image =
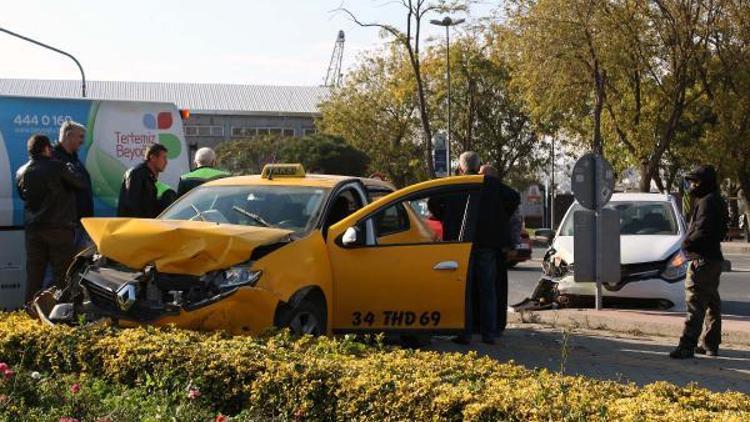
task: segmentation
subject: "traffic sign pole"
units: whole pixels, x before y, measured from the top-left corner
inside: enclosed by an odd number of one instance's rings
[[[595,302],[595,310],[601,310],[603,301],[602,294],[602,281],[601,272],[603,266],[602,257],[602,223],[601,213],[604,203],[597,203],[595,223],[595,259],[594,272],[596,281]],[[595,159],[594,191],[596,196],[600,193],[602,188],[603,173],[603,159]]]
[[[575,211],[582,214],[577,220],[580,224],[575,227],[574,267],[575,282],[595,282],[595,306],[597,310],[602,309],[603,296],[602,289],[603,283],[616,284],[620,278],[619,218],[616,211],[603,208],[610,200],[614,187],[614,172],[610,164],[599,154],[586,154],[578,160],[573,170],[572,185],[576,200],[589,211]],[[608,240],[615,243],[604,243]]]

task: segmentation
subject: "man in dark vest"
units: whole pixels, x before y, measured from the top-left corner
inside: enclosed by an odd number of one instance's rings
[[[196,168],[191,172],[181,176],[177,191],[178,196],[182,196],[189,191],[194,188],[201,185],[206,182],[230,176],[230,173],[215,168],[216,164],[216,154],[212,148],[204,147],[197,150],[195,156],[194,161]]]

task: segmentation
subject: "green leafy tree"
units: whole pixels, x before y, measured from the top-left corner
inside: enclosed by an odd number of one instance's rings
[[[318,134],[297,138],[292,137],[283,138],[276,136],[262,136],[249,139],[240,139],[223,142],[216,148],[217,160],[217,165],[237,175],[259,174],[265,165],[271,163],[302,163],[308,171],[320,173],[359,176],[365,175],[368,167],[369,158],[366,154],[349,144],[341,137],[322,134]]]
[[[747,198],[750,188],[750,9],[745,1],[739,0],[727,0],[722,2],[722,12],[717,20],[712,38],[712,50],[716,52],[706,77],[709,81],[710,89],[711,105],[715,118],[698,145],[689,152],[703,161],[713,163],[717,166],[723,176],[737,179]]]
[[[218,166],[236,175],[259,174],[266,163],[273,162],[277,155],[281,140],[277,136],[266,135],[247,139],[235,139],[223,142],[217,146],[216,151]]]
[[[343,85],[333,91],[329,99],[323,102],[320,107],[322,116],[317,125],[322,132],[341,136],[356,148],[366,153],[370,158],[368,171],[381,173],[398,186],[404,186],[425,179],[428,172],[424,162],[419,138],[419,120],[417,109],[416,85],[404,52],[396,46],[388,44],[381,50],[377,50],[361,56],[358,64],[347,74]]]
[[[635,165],[639,166],[641,175],[641,190],[648,191],[652,180],[657,180],[688,113],[695,113],[707,99],[707,88],[703,78],[711,52],[708,45],[719,10],[718,2],[706,2],[699,0],[656,0],[650,1],[541,0],[518,2],[512,12],[509,25],[501,29],[508,34],[506,45],[514,65],[514,82],[521,90],[532,114],[538,121],[557,125],[582,144],[604,139],[606,149],[619,168]]]
[[[322,134],[317,134],[300,138],[292,138],[281,141],[280,158],[286,162],[298,162],[303,164],[308,172],[356,176],[365,176],[368,167],[369,157],[363,152],[346,143],[343,138]]]
[[[432,141],[433,131],[431,124],[427,90],[422,68],[422,41],[421,36],[426,17],[440,13],[466,12],[473,0],[401,0],[390,2],[400,8],[406,15],[406,25],[403,29],[389,23],[379,22],[366,22],[358,18],[355,13],[345,7],[341,7],[336,10],[348,15],[358,26],[379,29],[393,40],[393,45],[397,47],[406,55],[416,88],[417,99],[416,103],[423,140],[422,145],[422,153],[428,177],[434,177],[434,171],[432,159]]]
[[[483,161],[496,167],[503,178],[517,182],[520,188],[534,177],[539,169],[549,158],[546,148],[542,151],[541,144],[529,115],[525,112],[521,98],[510,86],[510,69],[503,54],[499,51],[503,46],[489,27],[481,26],[453,41],[450,52],[452,120],[451,128],[452,154],[454,158],[463,151],[473,150],[479,154]],[[445,104],[447,93],[447,80],[445,76],[445,47],[431,47],[426,54],[424,65],[425,75],[430,84],[432,108],[441,111],[434,114],[433,121],[436,127],[447,129],[447,116]]]

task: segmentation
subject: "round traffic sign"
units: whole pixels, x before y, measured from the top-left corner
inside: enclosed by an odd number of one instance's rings
[[[582,206],[588,209],[596,210],[604,206],[611,198],[614,188],[614,171],[610,163],[599,154],[589,153],[581,157],[576,163],[573,170],[571,183],[575,198]]]

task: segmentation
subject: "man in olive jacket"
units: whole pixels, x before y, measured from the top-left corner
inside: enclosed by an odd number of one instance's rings
[[[721,337],[721,302],[718,289],[723,260],[720,243],[726,234],[728,221],[725,204],[719,193],[715,168],[711,166],[699,166],[686,177],[690,184],[689,193],[694,199],[689,228],[683,243],[683,248],[689,258],[689,266],[685,282],[687,307],[688,311],[682,336],[678,347],[669,356],[676,359],[692,358],[695,353],[717,356]],[[705,330],[703,341],[699,343],[705,318]]]
[[[194,161],[196,168],[191,172],[181,176],[177,194],[181,196],[196,187],[208,181],[214,180],[230,176],[230,173],[215,168],[216,164],[216,154],[212,148],[204,147],[197,150],[195,156]]]

